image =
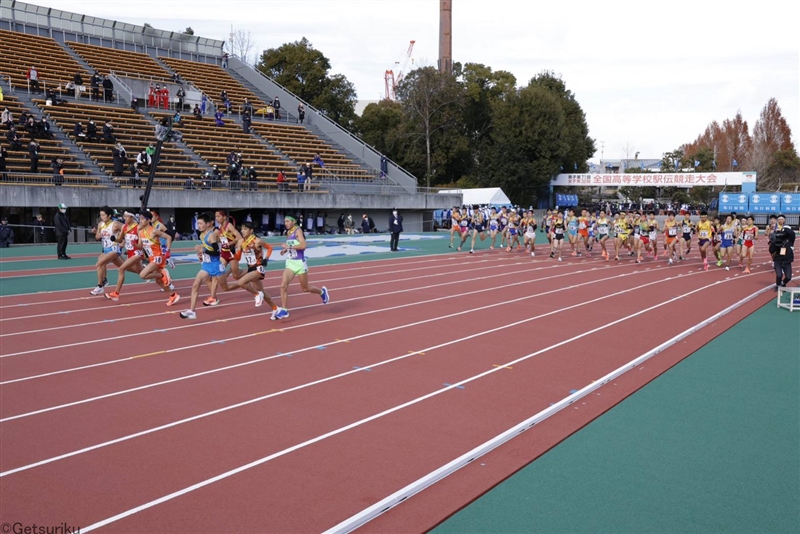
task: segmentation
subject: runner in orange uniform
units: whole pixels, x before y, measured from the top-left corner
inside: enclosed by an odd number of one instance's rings
[[[119,300],[121,290],[125,280],[125,272],[128,271],[138,274],[142,271],[142,250],[137,249],[138,235],[138,226],[133,212],[125,211],[123,216],[124,224],[116,239],[117,246],[124,243],[125,257],[124,262],[118,267],[118,278],[115,290],[110,293],[104,293],[104,297],[115,302]]]
[[[154,280],[165,291],[167,291],[171,282],[168,273],[164,269],[165,262],[164,253],[161,247],[160,238],[166,238],[168,247],[171,245],[172,238],[161,230],[156,229],[152,224],[153,216],[149,211],[145,211],[140,214],[137,247],[143,249],[149,258],[149,264],[140,272],[140,277],[144,280]],[[167,301],[167,306],[171,306],[178,302],[180,297],[174,290]]]

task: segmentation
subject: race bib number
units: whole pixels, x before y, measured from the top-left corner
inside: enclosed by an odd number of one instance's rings
[[[700,238],[704,238],[704,239],[708,238],[708,234],[709,235],[707,230],[701,230],[699,234]]]
[[[724,235],[724,239],[729,241],[732,240],[733,240],[734,234],[733,236],[733,232],[725,232]]]
[[[586,229],[587,226],[586,225],[584,222],[580,222],[582,223],[579,223],[579,229]]]
[[[154,263],[158,265],[160,265],[161,264],[163,260],[162,256],[156,256],[154,259]]]
[[[297,257],[297,251],[293,249],[290,249],[287,251],[287,255],[288,259],[296,259]]]
[[[555,233],[560,235],[563,234],[564,230],[561,228],[556,228],[555,231]]]
[[[101,240],[103,248],[111,248],[113,243],[110,237],[102,237]]]
[[[598,230],[599,234],[604,235],[608,234],[609,230],[607,227],[602,226],[598,228]]]
[[[266,271],[265,267],[260,265],[256,269],[259,274],[264,275]]]
[[[256,256],[254,252],[250,251],[243,253],[243,257],[245,261],[248,266],[251,266],[256,264]]]
[[[691,232],[691,227],[686,225],[682,227],[682,231],[687,234]]]
[[[143,247],[148,255],[152,255],[153,254],[152,249],[150,242],[146,241],[143,241],[142,243]]]
[[[211,258],[207,253],[203,253],[201,257],[202,262],[205,263],[211,263]]]
[[[672,236],[676,236],[677,234],[677,228],[673,227],[670,227],[668,230],[668,235]]]

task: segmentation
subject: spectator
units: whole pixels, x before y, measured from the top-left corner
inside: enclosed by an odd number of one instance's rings
[[[177,233],[175,219],[174,215],[170,215],[169,219],[165,224],[166,228],[165,233],[171,237],[174,241]]]
[[[195,106],[193,110],[193,116],[197,119],[201,119],[202,117],[202,113],[200,108],[198,104],[195,104]]]
[[[14,242],[14,233],[12,228],[8,226],[8,218],[4,216],[0,218],[0,248],[9,248]]]
[[[152,163],[152,159],[148,153],[147,149],[143,149],[137,156],[136,163],[141,169],[146,170],[150,167]]]
[[[26,76],[28,81],[29,90],[32,90],[36,92],[40,92],[39,79],[38,72],[34,66],[32,66],[27,72]]]
[[[8,128],[10,128],[13,124],[13,115],[11,111],[6,107],[5,107],[3,111],[0,115],[0,123]]]
[[[90,118],[87,124],[86,135],[86,140],[93,142],[97,140],[98,129],[94,121]]]
[[[78,142],[83,141],[85,137],[85,132],[84,134],[82,123],[79,121],[75,123],[73,130],[73,136],[75,137],[75,141]]]
[[[367,214],[363,214],[362,216],[361,229],[363,234],[369,234],[370,232],[370,225],[369,220]]]
[[[338,231],[339,234],[343,234],[345,233],[345,229],[344,225],[345,219],[344,213],[341,213],[340,216],[337,221]]]
[[[389,219],[389,229],[391,233],[390,246],[390,251],[399,251],[398,244],[399,246],[399,237],[403,230],[402,221],[403,223],[403,217],[399,215],[397,210],[393,209],[392,213]]]
[[[142,188],[142,182],[140,174],[141,170],[141,167],[138,161],[134,161],[130,166],[131,178],[129,184],[134,188]]]
[[[177,105],[177,109],[181,112],[184,108],[184,101],[186,94],[183,88],[184,87],[179,87],[177,93],[176,91],[176,96],[178,100]]]
[[[301,125],[302,124],[304,123],[305,113],[305,108],[304,106],[301,102],[298,106],[297,110],[298,114],[298,121]]]
[[[39,122],[38,120],[36,125],[37,129],[37,135],[44,139],[53,139],[54,137],[51,131],[50,125],[46,118],[43,117]]]
[[[199,213],[195,212],[191,222],[192,236],[193,239],[196,240],[198,239],[198,229],[197,222],[199,217]]]
[[[306,222],[306,230],[307,234],[312,234],[314,233],[315,225],[315,218],[313,213],[308,213],[305,220]]]
[[[222,67],[223,69],[227,69],[228,67],[228,62],[229,56],[227,52],[225,53],[223,53],[222,60]]]
[[[58,211],[54,218],[54,224],[57,243],[57,255],[59,260],[67,260],[71,259],[66,253],[68,238],[71,228],[70,222],[66,214],[67,210],[67,206],[62,203],[58,205]]]
[[[354,233],[354,229],[355,225],[352,215],[353,214],[348,214],[348,215],[344,222],[344,226],[347,234],[349,235]]]
[[[6,137],[9,144],[9,148],[14,151],[22,150],[22,146],[18,134],[17,136],[16,128],[12,125],[9,130]]]
[[[219,183],[222,179],[222,174],[217,165],[213,165],[211,176],[212,184],[213,187],[219,187]]]
[[[269,229],[270,217],[270,216],[269,212],[265,211],[262,213],[261,224],[262,234],[266,235]]]
[[[155,154],[155,148],[153,144],[151,142],[145,150],[151,161],[151,163],[153,159]]]
[[[314,155],[313,162],[314,163],[315,163],[321,167],[322,168],[324,168],[325,167],[324,162],[318,153]]]
[[[92,77],[90,82],[91,88],[91,101],[99,101],[100,97],[100,88],[102,84],[103,80],[99,73],[96,70]]]
[[[229,99],[228,96],[227,91],[223,89],[220,93],[220,102],[221,106],[226,107],[226,103]]]
[[[224,115],[221,110],[218,109],[214,116],[215,116],[215,122],[216,126],[221,127],[223,127],[225,124],[223,119]]]
[[[31,140],[28,146],[29,157],[30,161],[30,173],[38,173],[39,171],[38,166],[40,157],[39,152],[40,145],[34,140]]]
[[[28,115],[27,113],[24,109],[20,114],[19,121],[18,119],[18,124],[21,128],[25,123],[27,123]]]
[[[176,111],[174,115],[173,116],[173,125],[176,125],[180,127],[184,126],[182,122],[182,117],[180,111]]]
[[[33,230],[34,238],[34,243],[37,244],[46,243],[46,230],[44,221],[43,217],[40,212],[36,217],[33,222],[34,232]]]
[[[373,219],[369,216],[367,216],[367,219],[369,227],[369,233],[376,233],[375,226]]]
[[[250,134],[251,122],[251,115],[249,111],[245,111],[242,116],[243,133],[248,135]]]
[[[0,146],[0,178],[4,181],[8,181],[7,170],[7,164],[8,152],[4,146]]]
[[[112,144],[116,143],[116,138],[114,134],[114,128],[110,120],[105,123],[103,128],[103,132],[104,140],[107,143]]]
[[[286,183],[286,179],[284,173],[280,170],[277,177],[278,190],[279,192],[288,191],[288,184]]]
[[[114,86],[113,83],[108,76],[105,76],[102,82],[102,84],[104,91],[104,102],[114,102],[113,93]]]
[[[305,183],[306,177],[304,172],[301,167],[301,170],[298,171],[297,176],[297,180],[298,192],[303,192],[305,189]]]
[[[318,212],[317,214],[316,221],[316,225],[317,233],[320,234],[324,234],[325,232],[325,218],[322,213],[323,212]]]
[[[208,98],[205,94],[202,94],[201,101],[200,110],[203,115],[205,115],[207,110]]]
[[[155,86],[152,81],[149,86],[148,93],[148,107],[152,108],[156,108],[156,90]]]
[[[124,172],[125,166],[127,159],[127,153],[125,149],[119,141],[112,149],[112,153],[114,168],[114,174],[118,179]]]
[[[247,177],[249,189],[254,191],[258,189],[257,181],[258,179],[258,175],[256,170],[254,166],[250,166],[247,173]]]
[[[277,97],[276,95],[272,104],[274,108],[275,112],[275,117],[276,119],[280,119],[280,112],[281,106],[278,95]]]
[[[253,110],[252,105],[247,98],[245,98],[243,104],[243,113],[247,113],[252,114]]]
[[[80,72],[75,74],[73,78],[73,82],[77,89],[78,86],[82,86],[84,82],[82,76]]]
[[[51,160],[51,166],[53,173],[53,182],[55,186],[60,186],[63,184],[64,180],[63,160],[57,157],[53,157]]]
[[[176,71],[173,75],[173,82],[180,85],[183,85],[183,81],[180,76]]]

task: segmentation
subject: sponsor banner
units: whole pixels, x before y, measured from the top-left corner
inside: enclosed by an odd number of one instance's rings
[[[637,174],[633,173],[617,174],[559,174],[552,180],[551,185],[556,186],[589,186],[593,187],[604,186],[632,186],[683,187],[706,186],[736,186],[744,184],[756,183],[756,172],[721,172],[719,173],[645,173]]]
[[[784,213],[800,213],[800,193],[779,193],[781,197],[781,211]]]
[[[750,194],[750,212],[755,213],[773,213],[778,214],[781,210],[781,193],[773,192],[758,192]]]
[[[719,204],[718,211],[721,213],[728,213],[735,212],[739,214],[745,213],[749,211],[749,196],[745,193],[737,193],[720,193],[719,198]]]
[[[561,207],[570,207],[578,205],[578,195],[562,194],[556,194],[556,206]]]

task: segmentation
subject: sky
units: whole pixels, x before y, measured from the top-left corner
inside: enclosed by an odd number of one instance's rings
[[[663,153],[695,139],[712,120],[722,122],[740,110],[752,129],[767,100],[776,97],[797,144],[800,133],[800,33],[797,28],[800,12],[794,1],[686,0],[562,0],[558,2],[531,0],[453,0],[453,60],[463,63],[474,62],[513,73],[521,86],[545,69],[560,75],[582,106],[598,150],[592,160],[632,157],[638,150],[640,159],[660,159]],[[438,64],[439,0],[218,0],[110,2],[106,0],[31,0],[38,5],[137,24],[149,23],[160,30],[182,30],[190,25],[198,36],[227,40],[232,27],[252,32],[258,51],[306,38],[331,61],[332,73],[343,73],[355,86],[360,100],[378,100],[384,93],[384,72],[402,58],[411,40],[416,40],[411,67]]]

